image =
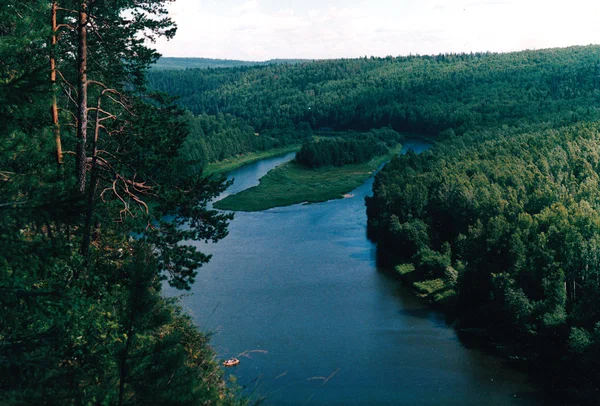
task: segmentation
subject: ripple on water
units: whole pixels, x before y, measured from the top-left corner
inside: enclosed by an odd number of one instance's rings
[[[230,226],[230,235],[216,245],[198,244],[200,248],[214,255],[210,263],[200,270],[192,296],[183,298],[183,303],[200,326],[217,332],[211,340],[222,359],[237,356],[242,362],[226,372],[238,376],[238,383],[267,397],[266,404],[351,404],[490,405],[535,404],[536,398],[526,376],[507,367],[503,360],[464,347],[439,313],[432,311],[392,277],[376,268],[373,244],[367,240],[364,197],[371,192],[371,179],[353,192],[353,198],[310,205],[298,205],[252,213],[238,213]],[[254,185],[269,169],[290,159],[293,153],[283,157],[262,161],[234,171],[235,183],[232,190],[238,191]],[[405,144],[419,152],[429,148],[431,144],[414,140]]]

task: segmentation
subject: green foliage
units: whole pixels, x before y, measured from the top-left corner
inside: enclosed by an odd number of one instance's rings
[[[216,176],[223,175],[243,166],[266,159],[284,155],[289,153],[296,152],[300,149],[300,145],[291,145],[286,147],[270,149],[266,151],[254,152],[241,154],[241,155],[212,163],[206,166],[203,172],[206,176],[214,175]]]
[[[178,103],[195,115],[202,125],[192,124],[193,128],[204,127],[202,131],[192,129],[194,141],[190,141],[190,157],[199,162],[198,169],[206,164],[244,153],[264,150],[303,142],[309,130],[349,130],[364,131],[389,126],[395,130],[435,135],[443,139],[450,139],[472,130],[506,126],[510,128],[526,126],[562,126],[581,120],[592,120],[600,117],[595,105],[598,82],[597,68],[600,57],[600,46],[588,46],[504,54],[484,53],[310,61],[259,66],[241,66],[221,69],[152,70],[148,75],[150,87],[179,97]],[[344,162],[357,162],[356,153],[343,154],[351,149],[365,151],[377,146],[362,144],[360,148],[328,142],[319,145],[308,142],[305,149],[306,164],[312,167]],[[206,121],[219,122],[207,131]],[[174,63],[194,63],[190,60],[179,60]],[[251,131],[260,135],[253,140]]]
[[[311,135],[310,130],[306,131],[291,129],[287,130],[267,131],[261,134],[255,133],[254,129],[242,120],[229,115],[220,114],[216,116],[200,115],[195,117],[188,112],[184,118],[189,127],[190,135],[185,140],[182,150],[182,155],[190,163],[184,170],[188,173],[197,173],[210,164],[236,157],[243,154],[253,153],[288,147],[301,142],[301,140]]]
[[[582,123],[555,129],[502,129],[470,132],[461,136],[448,137],[431,151],[395,157],[375,178],[373,197],[367,199],[370,233],[378,241],[380,254],[393,264],[412,262],[416,271],[409,275],[420,292],[435,297],[435,290],[455,279],[456,302],[455,313],[462,327],[485,327],[494,337],[516,337],[520,343],[514,347],[539,363],[567,365],[562,370],[563,375],[577,377],[572,367],[583,362],[590,368],[598,368],[589,353],[593,347],[595,326],[600,320],[597,297],[600,293],[600,267],[598,243],[600,236],[600,188],[600,126],[596,123]],[[573,384],[586,394],[598,381],[563,381],[559,385],[564,388]]]
[[[328,138],[319,138],[315,140],[305,141],[295,159],[301,164],[311,168],[317,168],[327,166],[340,166],[364,163],[369,161],[376,156],[385,154],[389,152],[388,145],[393,146],[401,141],[401,135],[390,128],[376,130],[372,130],[368,133],[360,134],[351,133],[342,137]]]
[[[152,70],[173,70],[196,69],[204,69],[227,68],[245,66],[259,66],[279,64],[294,64],[304,62],[308,62],[308,60],[284,59],[275,59],[262,62],[218,59],[202,58],[184,58],[162,57],[152,66]]]
[[[427,247],[421,249],[414,257],[414,261],[417,265],[417,270],[421,273],[432,279],[444,277],[448,268],[451,264],[451,255],[448,244],[446,244],[447,249],[442,253],[435,251]]]
[[[4,405],[41,404],[235,404],[206,338],[180,310],[175,301],[163,298],[161,290],[164,279],[181,289],[190,287],[198,268],[210,258],[182,241],[218,240],[226,236],[228,216],[207,209],[207,202],[222,191],[225,185],[179,170],[189,164],[182,153],[189,130],[181,109],[164,96],[144,93],[143,77],[148,64],[157,56],[138,34],[171,36],[174,26],[165,18],[164,0],[89,2],[94,21],[89,28],[90,84],[89,133],[97,136],[95,147],[87,143],[89,174],[85,180],[86,192],[83,196],[75,185],[75,162],[67,152],[63,165],[57,165],[55,136],[49,111],[55,95],[60,108],[60,128],[65,152],[77,149],[72,118],[76,111],[72,102],[75,90],[71,85],[77,73],[77,37],[65,29],[55,50],[62,91],[55,94],[50,82],[50,1],[4,1],[0,13],[0,272],[0,402]],[[60,24],[75,24],[72,12],[62,10],[58,19]],[[83,251],[88,218],[92,227],[89,250]],[[59,1],[61,8],[78,8],[80,2]]]
[[[415,268],[413,264],[408,263],[406,264],[401,264],[394,267],[394,269],[398,274],[402,276],[406,276],[410,274],[415,271]]]
[[[581,328],[573,327],[570,334],[568,344],[570,349],[574,352],[578,354],[582,354],[591,346],[592,342],[591,334],[586,330]]]
[[[223,210],[248,211],[256,211],[306,202],[311,203],[321,202],[342,197],[364,183],[380,165],[390,159],[391,155],[400,152],[400,146],[397,146],[390,154],[379,156],[366,163],[336,167],[310,169],[294,161],[282,165],[272,170],[260,180],[260,185],[227,197],[215,203],[214,207]]]
[[[269,129],[283,128],[305,122],[315,130],[326,128],[338,130],[369,130],[390,125],[396,130],[436,135],[451,128],[458,136],[473,128],[486,128],[506,124],[510,126],[541,123],[566,124],[576,120],[597,118],[596,95],[600,46],[588,46],[504,54],[482,53],[386,58],[327,60],[294,64],[207,70],[151,71],[148,78],[152,87],[180,97],[180,104],[195,114],[230,114],[244,120],[259,132]]]

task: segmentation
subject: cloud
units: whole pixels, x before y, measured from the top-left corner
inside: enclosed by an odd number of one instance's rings
[[[237,13],[243,13],[253,11],[258,9],[259,8],[259,4],[257,0],[250,0],[238,6],[233,8],[233,11]]]
[[[301,8],[293,1],[252,0],[243,2],[231,0],[178,0],[172,8],[173,17],[180,27],[177,36],[172,42],[159,42],[158,50],[168,56],[198,56],[219,58],[261,60],[276,58],[333,58],[372,55],[377,56],[450,52],[491,51],[509,51],[528,48],[539,48],[580,44],[600,43],[600,8],[594,1],[572,0],[567,4],[557,0],[448,0],[443,2],[439,0],[379,0],[376,8],[373,3],[348,0],[344,3],[332,0],[304,0],[305,6]]]

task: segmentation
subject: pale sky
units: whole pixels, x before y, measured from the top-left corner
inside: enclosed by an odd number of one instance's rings
[[[434,54],[450,52],[493,51],[499,52],[600,43],[600,1],[594,0],[372,0],[177,0],[169,9],[179,28],[175,40],[157,42],[156,47],[164,56],[197,57],[261,61],[276,58],[318,59],[417,54]]]

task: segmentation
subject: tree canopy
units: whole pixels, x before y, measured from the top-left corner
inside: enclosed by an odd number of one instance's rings
[[[145,45],[144,37],[171,36],[176,28],[166,15],[166,0],[121,1],[8,1],[0,8],[0,238],[0,388],[1,404],[165,404],[234,403],[206,338],[181,311],[174,300],[164,298],[160,290],[165,281],[178,288],[188,290],[199,267],[211,258],[183,241],[222,239],[230,216],[207,209],[207,203],[225,188],[223,183],[180,170],[190,164],[182,152],[189,132],[183,111],[167,97],[147,92],[144,83],[146,70],[159,54]]]
[[[435,294],[455,298],[451,302],[460,327],[483,328],[494,338],[510,343],[518,355],[539,366],[547,387],[568,393],[571,400],[596,403],[598,382],[596,349],[600,312],[597,299],[600,292],[600,233],[600,198],[598,184],[600,177],[600,126],[596,123],[580,123],[556,129],[525,129],[476,131],[438,143],[432,150],[419,155],[412,153],[394,158],[376,177],[373,197],[367,199],[370,235],[378,242],[380,258],[390,265],[413,263],[420,280],[440,279],[448,291]]]
[[[390,125],[397,131],[409,131],[434,135],[451,128],[459,135],[472,128],[506,124],[515,125],[544,122],[563,123],[597,116],[595,105],[597,97],[600,46],[587,46],[498,54],[494,53],[444,54],[433,56],[416,56],[330,60],[254,67],[239,67],[228,69],[191,69],[175,71],[149,72],[149,83],[154,88],[180,97],[178,103],[195,114],[230,114],[243,119],[258,132],[268,129],[285,128],[306,123],[314,130],[329,128],[337,130],[368,130]]]
[[[315,139],[311,139],[304,142],[301,149],[297,154],[296,159],[300,164],[312,168],[317,168],[327,166],[342,166],[362,163],[367,162],[376,156],[385,154],[389,152],[389,147],[395,146],[402,138],[400,134],[389,128],[373,130],[367,133],[348,133],[343,136],[337,135],[333,137],[323,137]]]

